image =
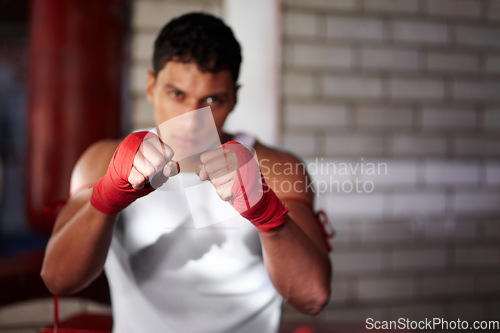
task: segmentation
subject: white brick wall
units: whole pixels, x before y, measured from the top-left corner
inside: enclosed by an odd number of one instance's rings
[[[496,55],[488,55],[486,58],[486,71],[492,73],[496,73],[500,72],[500,56]]]
[[[387,163],[388,173],[371,175],[357,173],[334,177],[337,181],[348,182],[356,179],[373,184],[373,193],[318,193],[317,206],[325,208],[339,229],[334,260],[336,276],[341,283],[335,287],[340,298],[332,302],[326,317],[363,321],[370,315],[380,319],[441,317],[453,319],[467,311],[468,317],[477,319],[499,308],[487,299],[495,291],[494,280],[500,273],[492,244],[497,244],[500,234],[500,163],[500,112],[498,107],[500,86],[500,27],[492,21],[500,21],[500,6],[496,0],[369,0],[347,1],[340,5],[338,1],[285,0],[285,31],[284,136],[305,134],[318,156],[306,155],[312,160],[321,156],[326,161],[354,163],[361,160]],[[311,88],[290,88],[289,75]],[[329,175],[314,175],[317,181],[329,182]],[[289,149],[307,150],[302,141]],[[303,30],[299,25],[297,15],[303,22]]]
[[[453,97],[457,100],[465,100],[488,101],[500,101],[500,96],[497,91],[500,91],[500,80],[490,81],[492,80],[471,81],[473,80],[458,80],[453,82]]]
[[[477,284],[477,287],[479,291],[480,292],[488,294],[495,293],[500,293],[500,283],[497,282],[500,281],[500,275],[498,274],[489,274],[479,277]]]
[[[383,21],[375,18],[355,18],[336,16],[329,16],[327,20],[326,31],[327,38],[331,39],[350,40],[380,40],[384,38],[384,28]]]
[[[411,320],[422,321],[428,320],[435,317],[445,313],[445,307],[441,304],[424,303],[426,304],[405,305],[397,306],[391,308],[389,318],[393,319],[398,318],[407,318]]]
[[[313,75],[309,74],[286,73],[283,79],[284,83],[283,84],[284,86],[283,91],[285,96],[304,97],[311,97],[317,93],[314,82]]]
[[[478,55],[474,54],[470,54],[466,53],[436,51],[427,53],[426,58],[426,65],[429,70],[434,71],[442,71],[459,73],[462,72],[477,72],[479,68],[479,59]]]
[[[424,295],[431,296],[441,295],[442,296],[454,296],[470,294],[474,293],[475,287],[475,283],[473,275],[463,276],[457,276],[449,275],[447,276],[432,276],[424,277],[422,284],[423,292]]]
[[[488,0],[486,4],[487,11],[487,15],[488,19],[492,21],[496,21],[500,20],[500,5],[498,1],[496,0]]]
[[[454,141],[454,150],[457,155],[470,156],[500,156],[500,146],[498,143],[498,137],[495,136],[491,137],[478,137],[465,134],[460,137],[456,137]]]
[[[284,135],[282,140],[284,148],[292,151],[303,156],[315,156],[317,153],[316,145],[317,147],[316,140],[314,134],[296,133],[290,133],[285,135]]]
[[[426,156],[445,155],[447,151],[447,139],[443,136],[434,134],[430,135],[406,134],[394,134],[389,142],[389,152],[395,155],[410,156]]]
[[[220,1],[179,1],[158,1],[136,0],[133,4],[133,26],[142,29],[151,29],[152,31],[156,31],[172,18],[173,18],[187,12],[196,11],[210,11],[215,13],[213,14],[220,14],[219,9]]]
[[[466,185],[476,185],[479,181],[479,165],[474,162],[454,161],[432,160],[428,160],[424,166],[424,180],[426,184],[455,186]]]
[[[384,244],[404,244],[413,241],[415,237],[411,224],[407,223],[398,223],[394,222],[388,223],[374,223],[370,221],[355,228],[356,233],[351,237],[356,241],[355,245],[360,243],[369,245],[372,244],[376,244],[380,246]],[[388,268],[389,264],[387,261],[386,265]],[[389,220],[387,217],[382,220]]]
[[[295,13],[288,13],[284,18],[284,30],[286,36],[305,37],[315,37],[317,30],[317,26],[315,17],[311,14],[305,13]]]
[[[390,94],[392,99],[437,100],[442,100],[445,94],[444,81],[442,80],[421,78],[417,79],[410,79],[396,78],[390,80],[389,84],[390,90]]]
[[[446,43],[449,39],[448,27],[444,24],[428,22],[414,21],[402,21],[398,20],[394,22],[394,39],[398,41],[411,42],[434,43]]]
[[[307,169],[313,181],[325,183],[332,181],[352,181],[356,176],[356,172],[349,169],[352,167],[354,169],[363,162],[361,160],[335,159],[316,158],[312,159],[308,159],[304,162],[307,164]]]
[[[384,310],[376,306],[374,307],[370,307],[350,308],[346,309],[333,307],[330,311],[328,311],[325,317],[328,317],[328,319],[335,320],[341,322],[364,322],[368,318],[375,318],[380,319],[385,317]]]
[[[447,255],[445,248],[438,248],[436,249],[421,249],[401,250],[393,252],[392,257],[392,268],[400,270],[419,270],[424,269],[428,271],[445,268]]]
[[[287,127],[298,127],[316,129],[320,128],[329,129],[335,127],[345,128],[349,123],[349,117],[347,105],[339,104],[335,105],[329,104],[323,105],[319,104],[299,103],[289,103],[284,106],[285,112],[284,120]]]
[[[420,176],[421,172],[419,163],[412,159],[406,159],[408,160],[400,159],[402,160],[376,161],[367,160],[366,163],[382,163],[379,168],[377,167],[376,172],[366,172],[359,177],[364,180],[371,181],[375,184],[377,191],[381,188],[385,189],[396,188],[403,188],[414,187],[422,181]]]
[[[380,272],[382,268],[383,255],[381,251],[358,251],[342,252],[338,251],[333,254],[332,258],[335,264],[335,270],[336,274],[351,273],[376,272]]]
[[[484,312],[482,304],[478,302],[472,301],[464,301],[460,302],[456,302],[451,304],[447,312],[450,318],[460,318],[461,320],[472,321],[482,319],[483,313]]]
[[[143,96],[145,95],[147,79],[147,71],[151,69],[151,65],[147,64],[140,63],[132,68],[131,73],[131,92],[142,98],[146,98]]]
[[[378,279],[360,279],[358,286],[358,296],[360,300],[374,301],[400,299],[410,299],[415,292],[416,284],[415,280],[411,278],[382,278]]]
[[[487,239],[491,239],[496,240],[500,238],[500,224],[498,220],[492,220],[494,221],[489,221],[484,224],[484,233],[483,237]]]
[[[408,107],[393,108],[363,105],[357,108],[355,115],[356,117],[356,125],[361,128],[364,127],[393,128],[391,127],[408,129],[412,127],[413,119],[413,110]]]
[[[467,109],[459,107],[431,107],[430,106],[422,108],[421,124],[424,129],[443,130],[450,130],[454,129],[461,130],[473,130],[476,126],[477,113],[473,108]]]
[[[413,217],[417,214],[422,217],[427,216],[442,216],[446,213],[447,203],[446,194],[443,192],[436,192],[432,191],[426,192],[420,191],[422,192],[406,193],[400,193],[400,192],[392,197],[392,212],[394,217],[403,218],[409,218]]]
[[[454,256],[455,265],[458,267],[473,267],[494,268],[500,266],[500,255],[497,244],[492,244],[490,245],[481,245],[473,247],[464,247],[455,249]]]
[[[332,68],[347,68],[351,67],[352,59],[352,49],[349,47],[330,46],[310,44],[298,43],[292,46],[293,58],[293,65],[299,67],[303,67],[319,69],[323,68],[327,69]]]
[[[140,129],[152,127],[154,123],[154,114],[152,104],[145,98],[141,98],[137,97],[134,101],[133,107],[134,111],[132,115],[132,122],[135,126],[136,129]]]
[[[325,196],[328,202],[328,207],[324,207],[333,218],[351,217],[355,219],[366,218],[376,218],[380,219],[383,215],[384,197],[379,194],[348,194],[352,192],[349,182],[341,182],[339,188],[335,183],[332,187],[336,193],[339,192],[341,193],[334,195]],[[346,195],[344,190],[349,191]]]
[[[322,80],[323,88],[323,92],[325,96],[337,98],[344,98],[371,99],[380,97],[382,94],[382,81],[380,78],[372,77],[350,76],[327,76]]]
[[[492,28],[487,28],[472,26],[458,26],[456,30],[457,38],[457,43],[469,46],[474,46],[487,48],[492,47],[498,48],[500,45],[500,30]]]
[[[403,13],[407,14],[415,13],[419,11],[419,2],[414,0],[363,0],[364,9],[369,12],[398,13]]]
[[[453,198],[453,207],[456,212],[460,214],[476,214],[480,215],[499,214],[500,212],[500,193],[497,191],[487,191],[485,190],[481,191],[477,191],[460,192],[455,194]]]
[[[336,278],[332,280],[332,286],[331,284],[332,292],[332,296],[330,299],[330,304],[340,303],[345,302],[352,293],[353,285],[349,279],[343,280],[345,279],[340,279],[336,277]]]
[[[328,9],[341,10],[350,10],[355,8],[357,1],[355,0],[312,0],[308,1],[296,0],[283,0],[288,5],[300,8],[310,8],[322,10]]]
[[[407,50],[409,49],[399,49],[383,47],[373,48],[375,47],[366,47],[362,49],[362,67],[366,69],[387,69],[416,70],[419,66],[419,52],[415,49]]]
[[[362,156],[375,155],[380,155],[383,150],[383,141],[382,137],[364,134],[349,134],[345,135],[337,134],[332,134],[327,137],[325,149],[326,153],[334,156],[339,155],[358,155]]]
[[[441,221],[432,221],[424,223],[421,227],[425,240],[440,241],[473,241],[479,237],[479,234],[477,224],[473,221],[462,221],[445,220]]]
[[[486,184],[491,185],[500,185],[500,162],[490,162],[486,164],[486,173],[485,180]]]
[[[485,129],[498,132],[500,129],[500,108],[493,108],[485,111],[483,119],[483,126]]]
[[[445,16],[465,18],[473,18],[477,19],[481,17],[481,2],[473,0],[447,0],[431,1],[427,0],[427,5],[428,13],[432,15],[441,16]]]
[[[145,31],[143,32],[139,32],[133,37],[131,48],[136,51],[133,54],[133,61],[142,61],[150,64],[151,62],[154,41],[156,37],[156,32]]]

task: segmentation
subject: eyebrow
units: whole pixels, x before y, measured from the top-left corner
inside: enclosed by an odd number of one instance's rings
[[[224,97],[230,94],[227,92],[219,92],[217,93],[210,94],[201,98],[204,99],[205,99],[209,97]]]
[[[218,92],[214,93],[204,96],[199,100],[201,100],[205,99],[209,97],[224,97],[230,94],[226,91],[221,91],[223,92]],[[177,90],[182,93],[186,93],[183,90],[172,84],[168,83],[167,83],[163,85],[165,86],[163,87]]]
[[[167,83],[165,84],[164,85],[165,88],[169,88],[177,90],[183,92],[181,89],[172,84]]]

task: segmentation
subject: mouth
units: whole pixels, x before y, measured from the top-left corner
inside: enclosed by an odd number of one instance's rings
[[[189,138],[177,136],[174,136],[174,138],[175,142],[182,146],[187,147],[192,147],[196,145],[198,141],[197,140],[193,138]]]

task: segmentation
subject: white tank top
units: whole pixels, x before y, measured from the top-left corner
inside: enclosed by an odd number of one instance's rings
[[[220,199],[209,182],[200,182],[196,174],[182,173],[171,179],[161,188],[134,202],[119,215],[105,265],[105,270],[110,286],[114,322],[113,333],[157,333],[176,332],[189,333],[232,332],[237,333],[276,332],[279,324],[282,299],[272,286],[263,263],[259,236],[253,225],[234,211],[230,205]],[[255,140],[250,136],[238,135],[234,140],[252,147]]]

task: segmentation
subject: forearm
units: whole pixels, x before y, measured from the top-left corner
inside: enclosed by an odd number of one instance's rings
[[[330,293],[331,265],[327,252],[316,245],[288,215],[285,227],[270,233],[260,233],[263,249],[264,259],[267,271],[277,291],[283,296],[284,300],[298,310],[308,314],[316,314],[322,309],[328,300]]]
[[[87,286],[101,273],[107,254],[114,226],[114,215],[105,215],[95,209],[87,201],[78,211],[53,234],[47,246],[41,274],[43,280],[52,293],[60,295],[75,293]],[[67,214],[61,214],[60,219],[65,219]]]

